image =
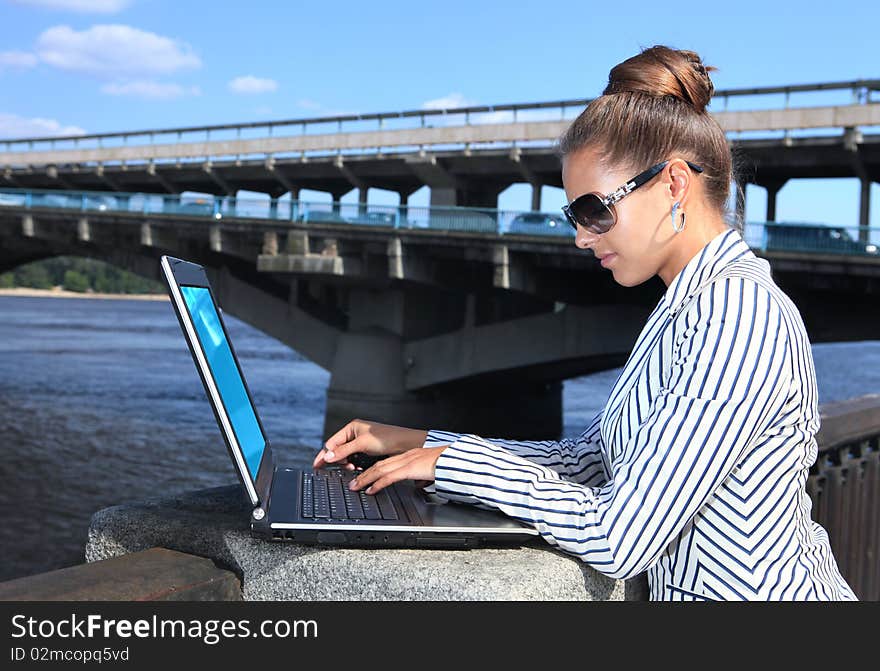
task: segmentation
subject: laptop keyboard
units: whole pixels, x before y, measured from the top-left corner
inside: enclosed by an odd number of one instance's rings
[[[356,492],[348,489],[348,484],[357,474],[352,471],[330,469],[311,472],[303,472],[301,509],[303,517],[317,519],[352,520],[396,520],[400,519],[397,509],[386,490],[381,490],[374,495],[365,494],[363,490]]]

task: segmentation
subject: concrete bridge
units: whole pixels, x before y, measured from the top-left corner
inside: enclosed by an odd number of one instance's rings
[[[548,439],[562,431],[562,380],[623,365],[648,315],[665,289],[658,277],[635,288],[619,287],[597,261],[574,246],[572,237],[333,223],[186,215],[132,208],[133,197],[120,198],[118,208],[89,211],[63,206],[38,206],[34,197],[0,208],[0,273],[37,259],[60,255],[89,256],[158,280],[160,254],[170,254],[206,265],[221,305],[230,313],[283,342],[331,373],[324,427],[326,437],[354,417],[426,428],[431,426],[524,439]],[[798,304],[813,342],[880,338],[880,313],[875,309],[880,289],[880,259],[878,255],[755,251],[771,261],[778,282]]]
[[[403,207],[412,193],[426,185],[431,188],[430,204],[497,208],[499,193],[516,182],[532,185],[531,210],[541,210],[541,186],[561,187],[561,174],[552,145],[589,99],[559,101],[287,120],[259,123],[144,130],[63,138],[28,138],[0,141],[0,187],[164,193],[173,195],[191,191],[234,197],[240,189],[267,193],[275,204],[284,193],[298,201],[302,189],[325,191],[337,202],[347,193],[357,188],[359,205],[365,210],[370,187],[398,192]],[[768,189],[766,221],[776,221],[776,195],[789,178],[854,177],[862,182],[858,225],[868,227],[871,182],[880,180],[880,134],[865,132],[880,126],[880,103],[874,99],[880,80],[853,81],[717,91],[713,101],[714,115],[725,130],[744,169],[737,179],[741,194],[736,207],[742,220],[745,184],[752,183]],[[827,102],[829,93],[839,96],[832,105]],[[797,98],[813,104],[793,106]]]

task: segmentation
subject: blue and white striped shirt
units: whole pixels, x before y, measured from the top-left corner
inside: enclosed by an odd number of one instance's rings
[[[825,530],[810,518],[811,502],[805,488],[809,467],[817,458],[816,433],[820,425],[816,379],[810,343],[799,310],[773,280],[769,263],[755,255],[736,229],[726,229],[695,255],[672,281],[644,327],[603,408],[578,438],[558,441],[515,441],[430,429],[424,447],[450,446],[439,455],[435,470],[435,493],[448,500],[499,510],[536,528],[545,540],[613,578],[629,578],[647,570],[651,600],[849,600],[857,598],[839,572]]]

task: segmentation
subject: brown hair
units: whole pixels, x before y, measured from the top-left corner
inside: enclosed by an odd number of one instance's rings
[[[631,169],[635,173],[678,154],[704,168],[702,175],[708,200],[722,215],[726,214],[733,169],[733,158],[724,130],[705,109],[715,90],[708,73],[718,68],[704,66],[696,52],[655,45],[618,64],[610,71],[608,83],[601,96],[591,101],[558,140],[556,151],[560,159],[587,146],[599,148],[603,163]]]

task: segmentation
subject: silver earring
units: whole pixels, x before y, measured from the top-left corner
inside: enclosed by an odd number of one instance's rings
[[[673,204],[671,212],[671,221],[673,228],[677,233],[682,231],[685,226],[685,221],[686,213],[682,211],[681,223],[680,227],[676,225],[676,214],[680,205],[679,201]]]

